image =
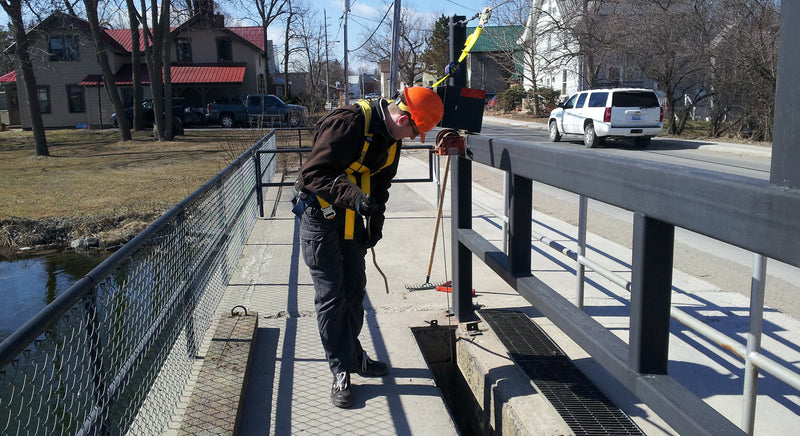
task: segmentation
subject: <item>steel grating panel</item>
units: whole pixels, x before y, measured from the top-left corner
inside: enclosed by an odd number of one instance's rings
[[[482,318],[486,321],[509,352],[510,357],[520,366],[531,379],[535,386],[551,403],[576,435],[612,434],[617,435],[639,435],[644,434],[629,417],[615,406],[569,359],[542,329],[521,312],[515,311],[486,309],[478,311]]]

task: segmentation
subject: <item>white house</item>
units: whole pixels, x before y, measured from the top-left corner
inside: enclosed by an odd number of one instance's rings
[[[578,41],[568,32],[569,25],[565,25],[565,21],[581,19],[579,15],[567,7],[579,7],[579,3],[566,0],[533,0],[525,30],[520,39],[520,44],[534,44],[534,62],[525,62],[525,78],[524,85],[526,89],[532,88],[531,78],[535,77],[538,87],[548,87],[561,92],[562,98],[581,90],[590,88],[585,57],[581,55],[581,48]],[[609,87],[613,86],[657,88],[656,84],[651,80],[643,77],[625,52],[621,51],[614,53],[605,53],[599,67],[595,87]],[[532,64],[535,75],[530,70]]]

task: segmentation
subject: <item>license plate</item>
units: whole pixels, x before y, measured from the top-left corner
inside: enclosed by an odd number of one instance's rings
[[[640,115],[636,114],[631,116],[631,120],[637,121],[641,120],[641,119]]]

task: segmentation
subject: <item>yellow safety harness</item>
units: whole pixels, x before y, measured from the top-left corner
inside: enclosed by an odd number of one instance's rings
[[[397,142],[393,143],[389,148],[388,155],[386,162],[383,166],[374,171],[363,164],[366,155],[372,141],[372,134],[370,131],[371,111],[371,107],[368,101],[360,100],[357,103],[360,107],[365,117],[365,139],[359,159],[354,162],[344,170],[349,180],[361,189],[366,195],[370,195],[371,191],[371,176],[383,169],[393,164],[397,156],[398,152]],[[345,228],[344,239],[351,240],[354,238],[355,226],[355,218],[356,212],[352,209],[346,209],[345,214]],[[335,212],[331,204],[317,195],[317,199],[323,211],[323,215],[328,219],[333,219],[335,216]]]

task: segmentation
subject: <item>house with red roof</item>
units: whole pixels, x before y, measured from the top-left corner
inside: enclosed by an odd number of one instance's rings
[[[173,97],[183,97],[190,104],[199,108],[212,101],[238,95],[265,93],[264,67],[266,62],[264,30],[261,26],[241,27],[225,27],[223,15],[201,11],[181,25],[172,29],[171,68]],[[37,83],[37,92],[45,128],[59,128],[86,125],[96,128],[109,126],[113,107],[105,89],[88,22],[75,16],[57,12],[48,17],[28,32]],[[117,86],[126,105],[131,107],[133,98],[132,68],[139,68],[146,98],[150,97],[149,76],[143,55],[141,65],[133,66],[131,62],[132,38],[129,29],[103,29],[103,39]],[[270,93],[282,93],[283,77],[278,75],[271,41],[267,41],[271,81]],[[24,87],[18,85],[14,101],[18,103],[19,122],[23,128],[31,128]],[[0,72],[5,89],[11,89],[18,76],[15,72]],[[146,49],[144,41],[136,41],[142,50]]]

